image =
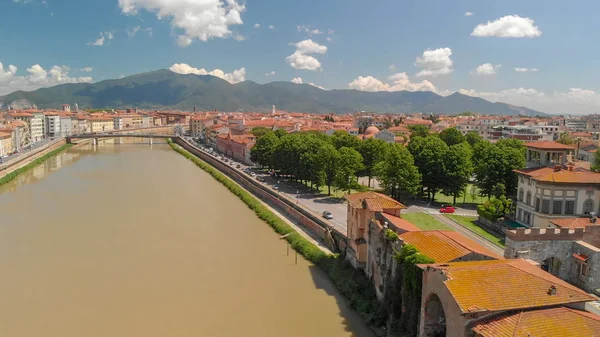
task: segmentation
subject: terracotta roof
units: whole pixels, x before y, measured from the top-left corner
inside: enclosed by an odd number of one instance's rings
[[[522,259],[515,260],[495,260],[426,265],[421,266],[441,271],[447,278],[444,283],[463,313],[494,311],[515,310],[584,302],[595,300],[592,296],[533,265]],[[551,287],[555,287],[555,294],[550,294]]]
[[[528,148],[543,150],[557,150],[561,151],[568,150],[574,150],[574,146],[565,145],[560,143],[549,141],[538,141],[534,142],[529,142],[524,145]]]
[[[600,183],[600,173],[596,173],[582,168],[578,168],[571,171],[562,168],[560,171],[555,171],[553,167],[543,167],[541,168],[515,170],[515,172],[529,176],[534,180],[543,182],[583,184],[590,184]]]
[[[345,198],[353,207],[358,208],[363,208],[363,201],[365,204],[371,211],[380,211],[384,209],[402,209],[406,208],[405,206],[392,198],[380,193],[372,192],[362,192],[345,196]]]
[[[415,225],[408,221],[400,217],[395,216],[390,214],[382,214],[382,216],[399,229],[400,229],[407,232],[417,231],[421,231],[421,229]]]
[[[502,259],[502,257],[494,253],[474,242],[453,231],[417,231],[404,233],[398,236],[406,243],[413,245],[423,254],[431,258],[440,263],[453,261],[474,252],[498,259]]]
[[[578,253],[574,253],[573,256],[574,257],[579,260],[584,262],[588,260],[589,258],[590,257],[584,254]]]
[[[549,222],[560,228],[585,228],[586,226],[591,224],[590,219],[591,218],[561,218],[557,219],[553,219],[549,220]]]
[[[480,336],[485,337],[540,337],[544,336],[561,337],[589,337],[600,336],[600,316],[587,312],[575,310],[564,307],[558,307],[556,308],[544,309],[519,312],[511,312],[502,314],[488,318],[476,323],[471,330]]]

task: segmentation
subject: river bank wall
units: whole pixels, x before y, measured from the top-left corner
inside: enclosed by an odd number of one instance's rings
[[[27,165],[53,151],[67,144],[65,138],[60,138],[32,151],[6,163],[0,165],[0,178],[1,178]]]
[[[347,237],[336,229],[323,221],[318,217],[288,198],[279,194],[247,175],[207,154],[183,138],[178,137],[173,139],[174,142],[228,176],[253,194],[276,208],[305,228],[324,242],[332,251],[339,252],[345,252],[347,244]]]

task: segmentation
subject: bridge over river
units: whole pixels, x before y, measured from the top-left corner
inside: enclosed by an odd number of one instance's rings
[[[99,139],[116,138],[120,138],[124,137],[131,138],[146,138],[149,140],[149,144],[152,144],[152,139],[166,139],[174,137],[177,137],[177,135],[152,134],[140,134],[118,133],[108,133],[104,134],[93,134],[75,135],[66,137],[66,143],[71,144],[74,139],[93,139],[93,144],[96,145]]]

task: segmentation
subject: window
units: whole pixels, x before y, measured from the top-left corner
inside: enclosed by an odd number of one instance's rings
[[[535,211],[538,212],[539,212],[540,206],[540,198],[536,198],[535,201]]]
[[[526,203],[527,205],[531,205],[531,192],[529,191],[527,192]]]
[[[583,207],[583,212],[584,214],[588,214],[593,211],[594,207],[593,202],[591,199],[588,199],[584,202]]]
[[[522,201],[521,202],[523,201],[524,193],[523,189],[520,189],[519,192],[518,197],[518,201]]]
[[[550,200],[546,199],[543,199],[542,202],[542,213],[548,213],[550,212],[549,208],[550,204]]]
[[[578,262],[577,265],[577,271],[578,275],[582,276],[587,277],[589,273],[589,269],[587,263],[585,262]]]
[[[574,206],[575,202],[572,200],[567,200],[565,203],[565,214],[574,214]]]
[[[519,220],[523,219],[521,218],[522,212],[522,210],[521,209],[517,209],[517,219]]]
[[[562,204],[563,204],[562,200],[554,200],[553,203],[552,214],[562,214]]]

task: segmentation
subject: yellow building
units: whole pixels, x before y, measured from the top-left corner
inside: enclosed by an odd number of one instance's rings
[[[199,116],[195,116],[191,118],[190,123],[190,130],[191,134],[193,137],[197,137],[203,134],[204,133],[205,125],[205,118]]]
[[[11,151],[12,153],[12,131],[4,131],[0,130],[0,157],[1,157],[8,155]]]
[[[112,118],[108,117],[90,117],[87,121],[88,125],[88,129],[89,129],[91,133],[95,133],[113,131],[114,129],[114,123]]]

